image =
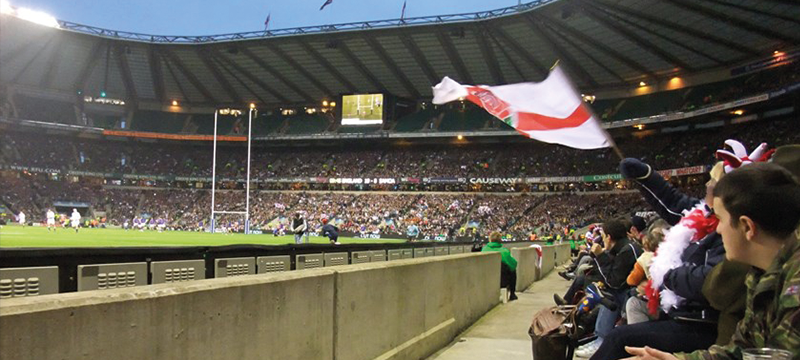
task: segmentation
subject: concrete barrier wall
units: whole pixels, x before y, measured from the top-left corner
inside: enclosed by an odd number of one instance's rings
[[[335,359],[340,360],[383,359],[423,359],[446,345],[458,334],[476,321],[499,302],[498,295],[500,280],[500,255],[496,253],[484,254],[468,254],[380,263],[372,263],[338,269],[335,320],[337,331],[335,338]]]
[[[512,255],[518,261],[517,272],[517,280],[516,287],[517,291],[523,291],[536,281],[538,279],[539,273],[538,265],[539,257],[538,253],[535,248],[529,248],[515,247],[510,250]]]
[[[569,244],[562,244],[560,245],[542,246],[542,266],[537,278],[538,281],[547,275],[557,266],[558,266],[570,260],[570,248]]]
[[[496,253],[469,254],[276,273],[119,289],[4,299],[0,305],[0,359],[331,359],[336,355],[336,359],[417,359],[433,353],[498,303],[500,256]]]
[[[556,258],[556,266],[560,265],[570,261],[571,257],[571,249],[569,243],[564,243],[566,244],[557,245]]]
[[[266,356],[275,359],[327,359],[332,358],[334,270],[319,269],[299,272],[246,276],[173,284],[163,284],[133,288],[83,292],[4,300],[0,306],[0,359],[262,359]]]
[[[538,280],[543,278],[555,267],[556,245],[550,246],[543,246],[542,249],[542,267],[541,267]]]
[[[517,276],[517,290],[522,291],[531,285],[532,283],[541,279],[552,271],[556,267],[569,261],[571,257],[569,244],[562,244],[558,245],[542,246],[542,268],[537,267],[538,261],[538,254],[534,248],[517,246],[510,247],[511,254],[518,261]]]

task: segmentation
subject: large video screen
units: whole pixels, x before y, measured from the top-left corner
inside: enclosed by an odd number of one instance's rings
[[[342,125],[371,125],[382,124],[383,120],[383,94],[361,94],[357,95],[344,95],[342,101]]]

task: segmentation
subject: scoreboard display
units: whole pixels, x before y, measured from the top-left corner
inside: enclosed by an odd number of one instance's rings
[[[383,94],[358,94],[356,95],[344,95],[342,99],[342,125],[378,125],[383,123],[384,107],[384,98]]]

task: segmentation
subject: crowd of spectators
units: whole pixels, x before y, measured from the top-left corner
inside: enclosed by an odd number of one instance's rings
[[[482,234],[500,230],[512,232],[519,238],[526,238],[531,232],[546,233],[569,226],[579,226],[612,214],[640,211],[644,208],[640,201],[626,194],[582,195],[479,194],[403,193],[294,192],[252,191],[250,201],[251,228],[269,231],[286,226],[294,213],[301,212],[309,222],[312,232],[322,226],[322,219],[327,219],[345,232],[368,234],[404,234],[409,225],[416,224],[423,236],[468,236],[472,227]],[[30,177],[4,177],[9,186],[0,188],[2,200],[12,213],[7,214],[7,220],[13,220],[13,216],[22,210],[31,222],[42,222],[46,211],[57,201],[78,202],[88,207],[87,212],[101,215],[112,225],[120,225],[135,218],[165,219],[172,229],[203,230],[209,228],[211,191],[202,189],[125,188],[56,180],[43,180]],[[215,193],[215,207],[216,211],[245,211],[245,192],[240,190],[222,190]],[[218,215],[216,223],[244,223],[242,215]]]
[[[628,215],[635,210],[641,210],[649,208],[638,194],[624,193],[626,194],[603,194],[591,196],[586,196],[574,194],[562,194],[544,197],[539,205],[535,207],[528,213],[513,225],[511,229],[524,233],[561,233],[566,227],[591,223],[602,219],[611,218],[623,215]]]
[[[727,86],[720,88],[713,86],[708,86],[708,88],[699,101],[688,101],[684,103],[681,109],[683,111],[689,111],[706,106],[710,106],[777,89],[800,82],[800,62],[795,61],[784,66],[780,66],[770,70],[756,73],[733,80]]]
[[[252,225],[259,227],[274,226],[291,211],[302,210],[315,225],[322,218],[332,219],[343,231],[376,233],[387,232],[402,233],[409,224],[415,224],[426,234],[448,235],[470,225],[485,231],[507,229],[523,234],[539,230],[550,231],[619,213],[642,205],[634,199],[619,195],[586,196],[574,194],[550,196],[483,196],[456,194],[396,195],[317,194],[256,191],[251,200]],[[356,148],[262,149],[254,152],[253,171],[255,179],[275,177],[507,177],[584,175],[616,172],[616,158],[610,150],[584,151],[532,142],[513,147],[495,145]],[[209,190],[120,190],[101,182],[60,175],[42,181],[43,176],[16,170],[6,171],[4,178],[9,185],[0,189],[6,206],[16,212],[23,210],[34,220],[56,201],[88,202],[97,211],[104,211],[111,222],[119,222],[140,214],[165,219],[179,228],[207,227],[210,199]],[[130,172],[178,176],[185,175],[204,176],[210,174],[210,153],[198,145],[100,141],[57,136],[42,137],[23,133],[11,132],[3,135],[0,160],[4,164],[56,169],[90,170],[107,173]],[[773,146],[800,142],[794,119],[755,122],[686,133],[664,134],[638,139],[628,138],[617,141],[628,156],[637,156],[659,170],[714,162],[707,144],[721,144],[728,138],[740,139],[749,149],[764,140]],[[243,147],[224,147],[219,151],[218,176],[243,177],[245,152]],[[216,210],[244,211],[245,201],[242,190],[217,192]],[[698,192],[699,181],[685,186],[684,191]],[[552,188],[573,193],[584,189]]]
[[[616,171],[617,158],[610,149],[586,151],[530,141],[503,145],[423,145],[411,147],[385,145],[381,147],[362,148],[343,145],[333,147],[289,148],[255,147],[252,154],[251,177],[257,179],[281,177],[401,177],[427,178],[438,177],[516,177],[573,176],[612,173]],[[211,176],[212,155],[210,146],[77,139],[63,136],[46,136],[13,132],[4,137],[4,155],[0,160],[6,164],[65,170],[82,170],[107,173],[131,173],[172,176]],[[640,139],[631,137],[616,139],[626,156],[641,158],[660,170],[713,163],[713,152],[707,151],[708,144],[721,147],[727,138],[736,138],[750,148],[764,140],[773,146],[800,141],[795,119],[756,122],[710,129],[693,130],[690,137],[684,132],[654,135]],[[246,147],[219,146],[216,175],[228,178],[244,178],[246,171]]]

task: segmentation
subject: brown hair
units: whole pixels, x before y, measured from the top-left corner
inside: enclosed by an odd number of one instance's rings
[[[716,186],[713,193],[714,197],[719,198],[730,215],[730,223],[735,226],[741,216],[746,216],[752,219],[764,232],[783,239],[796,231],[800,222],[800,185],[790,172],[782,167],[771,163],[755,163],[735,170],[725,176]]]
[[[670,227],[666,221],[662,219],[658,219],[651,224],[647,231],[643,241],[643,246],[646,251],[655,252],[659,245],[664,239],[665,235],[663,231]]]
[[[501,242],[502,234],[499,232],[495,231],[489,234],[489,241],[492,242]]]

